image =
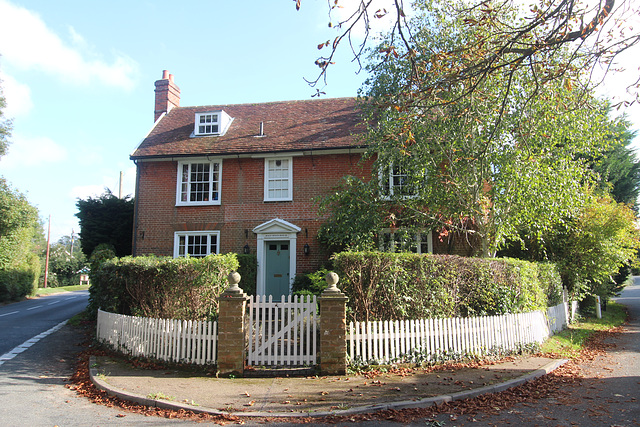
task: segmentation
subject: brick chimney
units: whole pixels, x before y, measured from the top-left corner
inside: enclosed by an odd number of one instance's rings
[[[154,122],[164,113],[168,113],[173,107],[179,107],[180,95],[180,90],[173,80],[173,75],[166,70],[164,70],[162,79],[155,82],[155,101]]]

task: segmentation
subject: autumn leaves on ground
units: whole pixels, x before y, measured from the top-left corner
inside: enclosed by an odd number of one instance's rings
[[[418,419],[432,419],[440,414],[450,414],[451,418],[468,417],[469,422],[480,421],[485,414],[497,414],[517,404],[530,404],[541,398],[550,397],[562,399],[563,394],[559,391],[572,387],[580,387],[583,378],[581,364],[591,361],[603,354],[612,346],[607,339],[619,333],[620,327],[612,323],[607,326],[601,321],[587,321],[572,328],[579,329],[584,340],[581,351],[573,352],[572,360],[551,373],[514,388],[501,392],[425,408],[381,411],[373,413],[351,415],[343,417],[307,418],[287,418],[286,422],[326,422],[380,420],[388,420],[402,423]],[[110,396],[94,387],[89,377],[89,356],[107,355],[107,351],[88,345],[86,350],[79,354],[76,371],[67,386],[95,403],[123,409],[119,416],[125,417],[129,411],[152,416],[198,420],[222,424],[233,423],[242,423],[245,417],[200,414],[182,410],[176,411],[138,405]],[[384,381],[384,375],[392,374],[406,376],[424,372],[423,368],[396,367],[391,369],[373,370],[366,374],[373,384]],[[442,374],[442,381],[447,382],[447,371],[475,368],[495,362],[452,363],[429,368]],[[153,369],[165,369],[162,365],[134,360],[138,368]],[[566,353],[547,353],[543,356],[566,357]],[[576,333],[570,329],[565,334],[573,337]],[[564,339],[560,336],[554,339],[560,342]],[[618,306],[613,311],[621,311],[622,307]],[[619,323],[619,317],[613,321]],[[271,422],[277,418],[268,418]],[[562,351],[559,345],[554,346]]]

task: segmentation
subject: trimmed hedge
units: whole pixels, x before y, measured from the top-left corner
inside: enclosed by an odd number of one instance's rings
[[[349,317],[353,320],[387,320],[438,317],[493,315],[522,312],[544,309],[561,301],[562,288],[561,279],[555,265],[529,262],[515,259],[473,258],[448,255],[421,255],[408,253],[356,252],[342,252],[334,255],[334,266],[341,279],[338,286],[349,298],[348,307]]]
[[[210,320],[218,317],[218,297],[228,285],[227,277],[230,272],[238,269],[239,264],[235,254],[212,255],[202,258],[175,258],[150,256],[114,258],[100,263],[91,271],[91,280],[89,313],[95,315],[98,308],[111,312],[157,318],[168,318],[190,320]]]

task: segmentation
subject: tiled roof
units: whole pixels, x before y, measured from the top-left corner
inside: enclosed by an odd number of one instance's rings
[[[174,108],[160,120],[131,156],[132,159],[155,157],[237,154],[257,154],[261,153],[344,148],[360,146],[361,142],[356,135],[363,131],[356,108],[356,98],[334,98],[311,100],[264,103]],[[232,117],[233,121],[224,136],[192,137],[196,112],[223,110]],[[264,136],[259,138],[260,122],[264,123]]]

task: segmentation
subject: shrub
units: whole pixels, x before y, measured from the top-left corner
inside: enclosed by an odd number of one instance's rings
[[[238,254],[236,255],[239,265],[237,272],[242,276],[239,285],[247,295],[255,295],[257,282],[257,259],[256,255],[248,254]]]
[[[157,318],[167,318],[191,320],[209,320],[217,317],[218,307],[218,296],[227,286],[227,275],[238,268],[238,262],[234,253],[224,255],[210,255],[204,258],[175,258],[148,256],[115,258],[102,262],[92,274],[92,296],[93,308],[124,314],[129,314]]]
[[[554,266],[510,259],[473,258],[445,255],[421,255],[408,253],[356,252],[345,252],[334,255],[334,265],[341,278],[338,286],[349,298],[349,316],[358,320],[388,320],[416,318],[491,315],[529,311],[546,308],[548,304],[556,304],[561,298],[561,280]]]
[[[11,268],[0,270],[0,301],[8,301],[20,299],[32,293],[37,289],[37,285],[40,274],[40,262],[38,256],[32,253],[27,253],[24,259]]]
[[[297,275],[294,280],[292,286],[292,291],[293,295],[314,295],[319,296],[327,286],[325,279],[326,274],[330,271],[325,268],[323,268],[315,272]]]

